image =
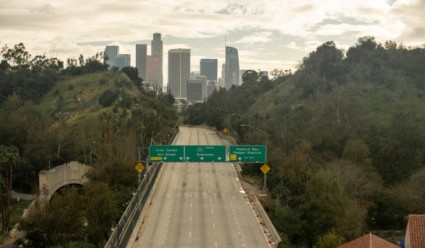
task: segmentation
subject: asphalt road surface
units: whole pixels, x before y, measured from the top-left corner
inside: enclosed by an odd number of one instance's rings
[[[187,163],[165,163],[158,187],[153,198],[153,203],[147,211],[145,221],[137,231],[139,238],[133,243],[132,247],[152,248],[169,247],[194,248],[223,247],[236,248],[234,247],[253,248],[269,247],[268,241],[249,202],[238,178],[234,166],[230,163]],[[204,128],[180,127],[180,131],[173,145],[223,145],[222,141],[213,130]]]

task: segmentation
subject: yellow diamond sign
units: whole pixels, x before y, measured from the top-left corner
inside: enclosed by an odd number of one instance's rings
[[[263,164],[260,168],[260,169],[265,175],[268,171],[269,173],[270,168],[267,164]]]
[[[135,167],[135,168],[140,174],[141,170],[142,172],[144,168],[145,168],[143,164],[142,163],[138,163]]]
[[[226,128],[224,128],[223,131],[224,134],[227,134],[228,133],[228,129]]]

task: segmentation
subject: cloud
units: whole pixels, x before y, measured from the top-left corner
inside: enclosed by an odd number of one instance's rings
[[[284,46],[290,49],[298,50],[303,48],[299,46],[293,41],[291,41],[288,45]]]
[[[266,43],[272,40],[271,35],[272,37],[272,32],[259,32],[246,36],[245,36],[235,42],[235,44],[239,44],[252,45],[260,43]]]
[[[403,24],[403,29],[402,29],[398,38],[399,41],[408,44],[417,44],[417,45],[425,43],[425,34],[423,26],[423,23],[425,23],[425,15],[422,13],[425,13],[425,1],[417,0],[410,0],[412,1],[404,0],[398,0],[393,5],[393,13],[396,19]]]
[[[353,45],[360,36],[373,35],[380,42],[391,40],[406,44],[423,44],[425,40],[425,31],[423,25],[425,21],[425,0],[396,0],[353,1],[335,0],[322,1],[300,0],[259,0],[255,1],[237,0],[218,0],[210,1],[188,0],[122,0],[118,2],[111,0],[90,0],[59,1],[37,0],[32,1],[18,0],[10,1],[0,0],[0,35],[2,44],[14,45],[22,41],[32,54],[42,54],[48,51],[53,51],[64,59],[77,56],[81,53],[89,55],[104,50],[105,43],[119,41],[127,51],[133,52],[135,41],[148,41],[149,46],[154,32],[163,33],[165,60],[168,49],[177,47],[190,48],[194,56],[202,56],[224,58],[224,35],[238,48],[241,54],[241,65],[248,62],[248,66],[261,68],[273,64],[287,66],[286,57],[296,62],[325,42],[331,40],[335,41],[339,47],[347,47]],[[253,66],[256,60],[258,65]]]

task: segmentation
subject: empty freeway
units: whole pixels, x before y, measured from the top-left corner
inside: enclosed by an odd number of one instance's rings
[[[134,240],[131,247],[147,247],[151,248],[170,247],[195,248],[222,247],[240,247],[249,248],[270,247],[267,239],[256,215],[237,176],[233,163],[184,163],[165,163],[150,205],[146,211],[143,222],[136,230],[134,236],[138,236]],[[186,127],[180,127],[180,131],[173,143],[175,145],[224,145],[222,141],[213,130],[204,128]]]

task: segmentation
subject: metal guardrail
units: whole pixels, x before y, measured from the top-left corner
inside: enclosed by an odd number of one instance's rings
[[[151,165],[147,165],[146,173],[144,174],[141,182],[134,196],[127,207],[113,232],[104,247],[107,248],[122,248],[126,247],[136,226],[141,213],[146,203],[150,193],[154,185],[160,171],[162,167],[162,163],[154,163]],[[170,142],[174,140],[179,130],[176,130],[170,139]]]
[[[125,247],[129,241],[132,233],[135,227],[141,212],[146,203],[147,199],[157,177],[162,166],[162,164],[158,163],[152,165],[145,174],[143,179],[137,190],[135,195],[127,207],[110,238],[106,244],[104,248],[121,247]]]

